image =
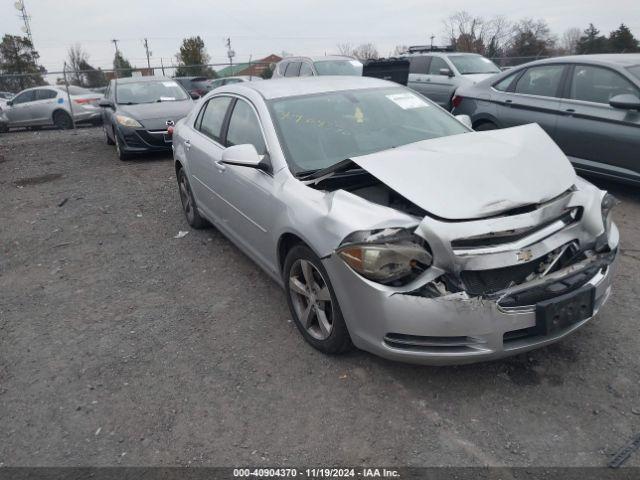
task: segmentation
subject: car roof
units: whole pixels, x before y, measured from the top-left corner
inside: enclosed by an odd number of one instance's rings
[[[626,54],[600,54],[576,55],[543,59],[532,63],[538,64],[551,63],[581,63],[601,65],[617,65],[623,67],[638,65],[640,64],[640,54],[636,53],[628,53]]]
[[[241,93],[250,90],[257,91],[265,100],[273,99],[338,91],[390,87],[401,87],[399,84],[375,78],[354,76],[319,76],[315,77],[295,77],[271,79],[266,81],[235,83],[221,87],[215,92]]]
[[[114,79],[116,83],[121,84],[142,82],[163,81],[174,81],[175,79],[169,77],[161,76],[136,76],[134,77],[123,77]]]
[[[287,57],[283,58],[280,62],[286,61],[290,61],[311,60],[312,62],[327,61],[344,60],[348,61],[351,60],[355,60],[355,58],[349,56],[339,55],[326,55],[324,56],[299,56]]]

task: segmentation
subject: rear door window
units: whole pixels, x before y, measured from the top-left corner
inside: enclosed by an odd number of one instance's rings
[[[215,97],[208,101],[201,111],[196,122],[196,128],[205,135],[211,138],[221,144],[221,134],[224,121],[229,105],[231,101],[231,97],[223,96],[221,97]]]
[[[517,82],[515,89],[515,93],[551,97],[557,97],[560,83],[565,66],[563,65],[546,65],[529,68]]]
[[[519,74],[511,74],[513,75],[509,75],[505,78],[493,85],[493,88],[499,91],[503,92],[508,90],[511,84],[514,81],[515,77]]]
[[[36,93],[36,100],[45,100],[54,98],[57,96],[57,92],[53,90],[45,89],[41,89],[43,90],[37,90]]]
[[[301,62],[292,62],[287,65],[287,67],[285,71],[285,77],[295,77],[299,75],[300,70],[301,66]]]
[[[638,89],[630,82],[618,73],[607,68],[585,65],[575,65],[571,79],[569,98],[577,100],[599,103],[608,104],[612,97],[623,94],[632,94],[638,96]]]
[[[410,65],[409,73],[418,74],[426,74],[428,70],[431,57],[425,56],[418,56],[414,57],[409,57]]]
[[[313,76],[313,71],[309,64],[305,62],[303,62],[300,69],[299,76],[303,77],[304,76]]]
[[[246,101],[238,100],[234,108],[230,118],[226,138],[227,146],[246,144],[253,144],[259,154],[264,154],[266,151],[266,147],[258,118],[252,107]]]

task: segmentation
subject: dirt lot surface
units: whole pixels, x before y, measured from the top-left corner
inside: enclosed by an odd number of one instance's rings
[[[0,137],[0,465],[361,465],[605,465],[612,454],[640,431],[640,189],[600,183],[623,201],[616,212],[623,245],[611,299],[594,322],[555,346],[503,361],[461,367],[431,368],[392,363],[358,351],[339,357],[324,356],[305,344],[290,319],[282,291],[217,230],[191,231],[181,212],[171,157],[165,154],[122,163],[104,142],[100,128],[73,131],[14,132]],[[639,451],[626,464],[640,466]],[[190,230],[184,238],[174,238],[179,230]]]

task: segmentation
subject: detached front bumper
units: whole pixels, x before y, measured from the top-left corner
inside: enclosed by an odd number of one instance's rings
[[[429,298],[415,293],[397,293],[382,285],[368,281],[349,268],[338,256],[334,254],[322,260],[328,272],[354,344],[359,348],[388,359],[420,364],[437,365],[462,364],[495,359],[524,352],[553,343],[579,329],[593,317],[575,323],[547,335],[540,335],[537,330],[535,305],[504,306],[506,294],[494,298],[472,297],[463,292]],[[606,256],[599,256],[579,267],[570,267],[541,282],[520,285],[515,289],[525,295],[535,289],[545,288],[581,274],[580,287],[590,285],[594,288],[594,316],[609,297],[617,252],[613,251]]]

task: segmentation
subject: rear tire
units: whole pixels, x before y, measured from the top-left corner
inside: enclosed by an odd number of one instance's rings
[[[296,325],[304,338],[311,346],[326,354],[334,354],[346,352],[353,348],[349,333],[327,273],[320,259],[306,246],[301,244],[293,247],[288,253],[285,259],[283,271],[283,277],[289,309]]]
[[[180,198],[187,221],[192,228],[197,229],[202,229],[208,227],[208,222],[203,218],[200,215],[185,172],[183,168],[180,168],[177,175]]]
[[[66,129],[73,129],[73,122],[71,117],[66,111],[58,111],[54,112],[53,117],[53,122],[56,128],[63,130]]]
[[[486,131],[498,129],[498,126],[494,123],[489,121],[485,121],[485,122],[480,123],[473,129],[476,131]]]

